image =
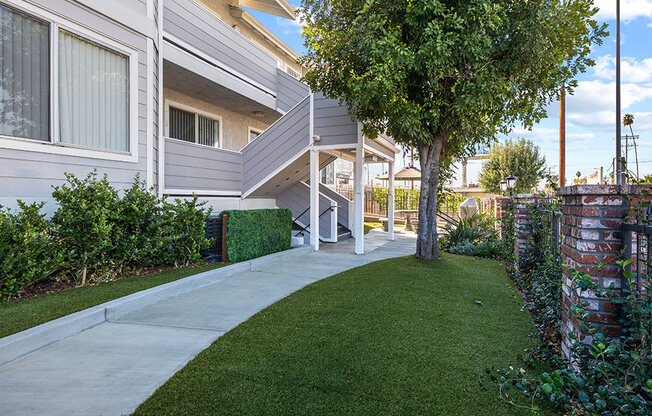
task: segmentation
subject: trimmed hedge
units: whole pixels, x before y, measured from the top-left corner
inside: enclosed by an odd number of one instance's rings
[[[228,216],[226,240],[228,258],[230,262],[240,262],[277,252],[290,249],[291,245],[292,215],[289,209],[256,209],[254,210],[234,210],[224,211]]]

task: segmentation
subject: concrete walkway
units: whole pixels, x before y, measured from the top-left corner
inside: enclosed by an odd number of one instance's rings
[[[397,235],[396,241],[388,242],[385,233],[374,230],[365,237],[365,256],[353,255],[354,240],[322,246],[322,250],[264,265],[256,270],[238,274],[208,286],[153,304],[113,321],[102,324],[44,347],[16,360],[0,366],[0,416],[24,415],[129,415],[161,385],[216,339],[267,306],[309,284],[337,273],[375,261],[414,253],[415,239],[413,235]]]

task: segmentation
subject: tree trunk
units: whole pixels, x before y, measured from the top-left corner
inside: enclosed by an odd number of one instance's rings
[[[419,206],[419,217],[417,241],[416,256],[421,259],[427,260],[439,258],[439,251],[437,239],[437,208],[438,188],[440,176],[440,163],[445,137],[444,135],[437,135],[430,146],[418,146],[420,159],[419,160],[421,168],[421,186]]]

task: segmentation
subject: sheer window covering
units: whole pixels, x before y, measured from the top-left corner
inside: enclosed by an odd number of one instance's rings
[[[48,23],[35,18],[0,4],[0,134],[9,136],[50,141],[50,71],[49,66],[50,44],[50,28]]]
[[[64,30],[59,30],[58,40],[59,44],[59,59],[58,63],[59,75],[59,133],[61,142],[86,147],[128,152],[130,140],[129,133],[129,58],[108,48]]]

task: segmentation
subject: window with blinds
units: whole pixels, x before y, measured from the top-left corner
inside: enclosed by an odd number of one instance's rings
[[[170,106],[169,109],[169,127],[168,135],[172,138],[211,147],[220,147],[219,143],[220,121],[189,111],[184,110]]]

